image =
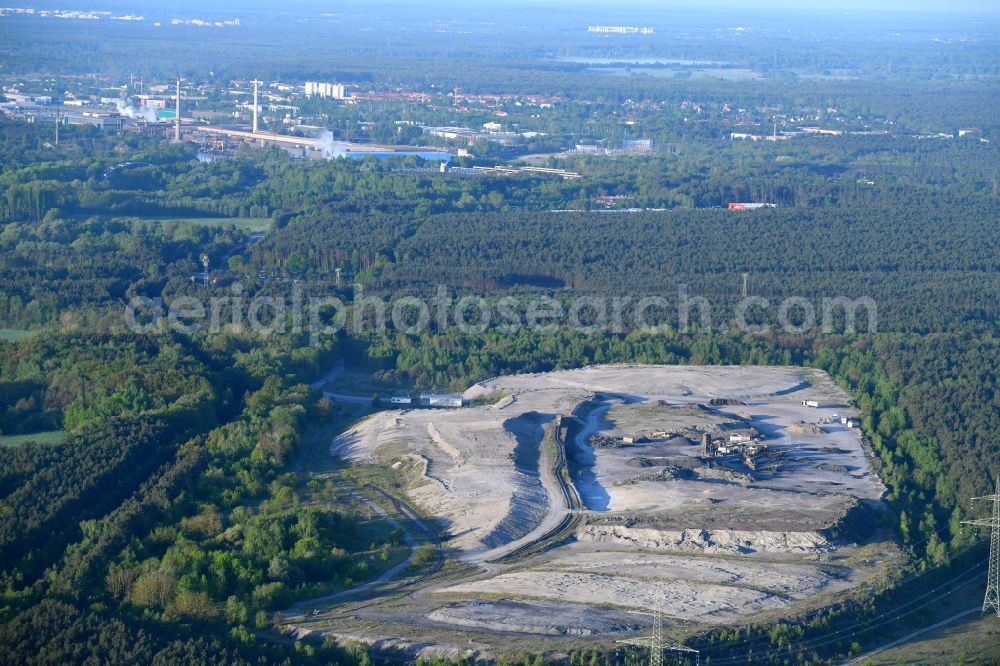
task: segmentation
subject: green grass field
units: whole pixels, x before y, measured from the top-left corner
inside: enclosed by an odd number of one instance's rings
[[[176,222],[181,223],[186,222],[197,225],[212,227],[218,227],[232,224],[232,225],[241,230],[252,233],[259,232],[265,232],[270,228],[271,218],[245,218],[241,217],[219,218],[194,218],[172,217],[155,217],[147,219],[163,222]]]
[[[0,446],[11,447],[18,446],[29,441],[34,441],[40,444],[49,445],[57,445],[62,443],[66,440],[67,434],[65,431],[59,430],[57,431],[50,431],[20,435],[12,435],[0,436]]]
[[[0,328],[0,340],[9,341],[16,341],[24,338],[30,335],[30,331],[18,329],[4,329]]]

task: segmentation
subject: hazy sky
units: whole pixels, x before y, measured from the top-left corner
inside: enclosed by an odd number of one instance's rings
[[[940,13],[950,15],[971,12],[988,14],[1000,18],[1000,0],[844,0],[491,0],[488,5],[471,4],[466,0],[176,0],[166,3],[149,0],[38,0],[34,2],[22,1],[6,3],[13,6],[34,6],[38,8],[83,8],[94,9],[120,7],[139,13],[146,11],[196,8],[209,11],[268,10],[343,11],[352,7],[404,6],[414,8],[426,7],[430,9],[457,8],[459,15],[463,7],[475,14],[492,11],[503,12],[505,6],[519,9],[543,6],[572,8],[577,15],[592,10],[596,13],[620,12],[624,15],[640,12],[659,13],[677,9],[692,11],[703,9],[710,13],[722,11],[740,16],[763,10],[775,10],[798,14],[818,11],[860,14],[872,12]]]
[[[927,12],[950,13],[960,11],[1000,13],[1000,2],[996,0],[950,0],[946,3],[939,0],[726,0],[625,0],[621,2],[610,2],[599,0],[536,0],[532,4],[564,5],[629,8],[634,7],[660,8],[667,9],[673,7],[689,9],[708,8],[751,10],[757,8],[809,11],[822,10],[870,11]],[[494,0],[493,4],[503,4],[508,1],[521,4],[521,0]]]
[[[766,8],[797,11],[830,10],[864,11],[869,10],[906,12],[911,11],[952,13],[958,11],[988,12],[1000,14],[1000,1],[996,0],[869,0],[491,0],[488,6],[500,8],[505,5],[536,6],[542,5],[574,7],[578,9],[598,8],[602,10],[659,9],[668,10],[672,8],[695,9],[739,9],[749,11]],[[201,2],[190,0],[177,0],[174,4],[185,6],[195,5],[208,10],[243,6],[264,9],[280,9],[284,7],[314,8],[325,11],[338,11],[350,6],[363,6],[396,5],[418,7],[468,6],[467,0],[205,0]],[[168,6],[172,3],[154,2],[150,0],[95,0],[42,0],[38,2],[18,2],[12,6],[55,7],[76,4],[85,4],[89,6],[128,4],[138,11],[147,8]]]

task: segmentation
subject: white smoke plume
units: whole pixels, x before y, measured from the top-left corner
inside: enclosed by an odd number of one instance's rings
[[[141,119],[145,119],[147,123],[154,124],[157,122],[157,118],[155,109],[143,106],[137,108],[128,105],[124,100],[120,99],[116,101],[116,106],[119,113],[126,118]]]
[[[329,158],[341,158],[346,157],[346,151],[344,142],[339,142],[334,140],[332,132],[328,131],[323,131],[317,138],[317,142],[316,146],[317,150],[321,151],[324,157]]]

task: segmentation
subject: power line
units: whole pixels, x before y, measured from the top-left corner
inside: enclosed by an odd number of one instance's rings
[[[976,544],[971,544],[952,554],[951,562],[920,572],[912,574],[894,581],[893,586],[897,590],[904,585],[928,576],[936,569],[945,569],[953,562],[967,553],[978,547]],[[909,547],[915,547],[927,542],[936,536],[940,536],[944,531],[950,529],[948,525],[942,525],[922,539],[910,543]],[[909,606],[937,590],[938,586],[911,599],[895,609],[896,611]],[[739,640],[727,642],[727,647],[731,648],[741,645],[753,643],[759,643],[762,639],[754,638],[745,638]],[[858,627],[884,616],[889,613],[887,612],[874,617],[843,627],[839,631],[845,631],[854,627]],[[808,640],[814,641],[824,637],[824,634]]]
[[[872,617],[841,627],[835,631],[825,633],[795,644],[761,653],[765,655],[785,651],[790,654],[794,649],[807,649],[824,646],[837,641],[848,632],[852,634],[893,622],[945,597],[947,593],[932,598],[929,602],[903,614],[898,613],[934,593],[944,586],[950,586],[951,591],[955,590],[954,583],[974,573],[987,561],[983,560],[973,566],[972,570],[968,570],[897,606]],[[754,646],[765,642],[765,638],[747,638],[725,643],[725,649],[730,652],[742,645]],[[903,585],[927,576],[935,569],[931,569],[920,573],[911,575],[898,580],[894,584],[897,589]],[[727,657],[716,659],[711,662],[720,666],[727,664],[745,663],[746,655],[741,656]],[[916,546],[931,540],[948,527],[942,525],[925,538],[909,545]],[[953,554],[952,562],[979,546],[972,544]],[[944,569],[952,563],[939,565],[936,569]],[[878,620],[889,617],[885,622],[874,624]],[[961,583],[960,587],[966,585],[972,580]]]
[[[859,632],[868,631],[895,622],[920,610],[946,597],[957,589],[969,584],[972,580],[956,584],[962,579],[977,574],[980,567],[988,561],[982,560],[969,569],[900,605],[869,618],[801,642],[791,643],[785,648],[779,648],[753,654],[754,657],[786,654],[792,654],[797,651],[819,648],[842,640],[848,633],[852,636]],[[994,502],[993,513],[989,520],[962,521],[966,524],[991,527],[991,546],[987,591],[983,612],[994,608],[1000,617],[1000,479],[998,479],[996,494],[971,499],[976,500],[990,500]],[[742,655],[712,659],[712,663],[718,666],[730,664],[745,663],[750,653]],[[764,638],[747,638],[725,644],[724,648],[728,651],[741,645],[760,644]],[[929,535],[918,541],[909,543],[911,547],[919,546],[944,532],[950,526],[944,525],[932,531]],[[929,575],[933,569],[899,579],[894,584],[895,588]],[[943,569],[963,555],[976,548],[977,544],[971,544],[952,555],[951,562],[935,567]],[[904,613],[899,612],[934,594],[943,586],[947,591]],[[651,666],[657,666],[653,660],[651,655]],[[656,635],[654,614],[654,640]],[[620,641],[634,644],[634,641]],[[651,640],[650,647],[655,643]]]
[[[962,587],[972,582],[971,576],[977,574],[979,569],[986,561],[982,560],[970,569],[897,607],[885,611],[865,621],[855,623],[802,642],[790,643],[787,647],[768,650],[758,653],[753,653],[753,657],[790,655],[803,650],[812,650],[835,643],[862,632],[869,631],[893,623],[935,603]],[[712,660],[713,666],[725,666],[729,664],[746,663],[748,654],[739,656],[725,657]],[[927,601],[903,613],[898,612],[933,594]],[[947,591],[939,595],[933,595],[943,586]],[[957,582],[964,578],[971,578],[962,583]]]
[[[991,518],[968,521],[963,521],[964,524],[990,528],[990,543],[989,566],[986,590],[983,605],[982,612],[986,613],[992,610],[1000,617],[1000,478],[996,482],[996,492],[992,495],[970,498],[974,501],[979,500],[989,501],[993,502]]]

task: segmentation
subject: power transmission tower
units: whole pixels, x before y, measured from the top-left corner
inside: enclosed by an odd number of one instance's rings
[[[663,666],[663,651],[666,646],[664,641],[663,628],[662,593],[657,593],[654,603],[654,607],[652,633],[650,644],[650,666]]]
[[[746,272],[741,273],[742,280],[741,297],[744,299],[746,299],[748,295],[748,273]]]
[[[996,492],[991,495],[972,498],[972,500],[992,501],[992,513],[990,518],[962,522],[966,524],[990,528],[990,543],[989,564],[987,584],[983,605],[982,612],[986,613],[992,610],[1000,617],[1000,477],[996,482]]]
[[[664,651],[678,652],[687,655],[693,655],[696,666],[700,663],[700,654],[698,650],[681,645],[667,639],[664,628],[664,595],[663,591],[658,591],[654,600],[652,632],[649,644],[650,652],[650,666],[663,666]],[[629,643],[632,641],[620,641],[624,643]]]
[[[668,639],[665,632],[664,610],[664,593],[659,589],[655,594],[653,613],[652,634],[650,639],[640,638],[625,639],[617,641],[617,643],[644,648],[648,647],[650,651],[650,666],[664,666],[664,652],[670,651],[689,657],[693,655],[695,666],[700,665],[700,651],[672,641]]]

